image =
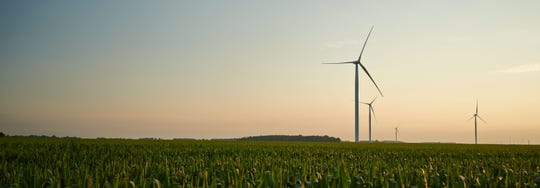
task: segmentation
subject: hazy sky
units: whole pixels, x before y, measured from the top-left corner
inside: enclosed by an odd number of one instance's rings
[[[354,65],[324,65],[320,63],[355,60],[372,24],[376,26],[364,53],[363,62],[385,94],[384,98],[379,97],[374,104],[377,119],[373,126],[373,138],[379,140],[394,140],[394,127],[399,126],[400,140],[414,142],[474,142],[474,121],[467,121],[474,114],[475,100],[479,100],[480,116],[488,122],[479,124],[479,143],[540,143],[540,5],[540,1],[237,1],[0,1],[0,131],[12,135],[44,134],[61,136],[100,137],[223,138],[273,134],[329,135],[346,140],[354,140]],[[376,90],[364,74],[360,74],[360,101],[368,101],[377,95]],[[360,140],[367,140],[367,106],[360,106]]]

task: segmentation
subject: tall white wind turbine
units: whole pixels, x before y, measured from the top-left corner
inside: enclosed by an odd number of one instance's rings
[[[372,130],[371,125],[372,123],[371,118],[372,120],[371,116],[373,112],[373,116],[375,117],[375,113],[372,105],[376,98],[376,97],[369,103],[362,102],[362,104],[368,105],[369,117],[368,115],[369,120],[368,118],[369,124],[369,142],[373,141],[372,140]]]
[[[477,144],[477,118],[484,122],[484,123],[488,123],[478,115],[478,99],[476,102],[476,108],[475,112],[471,118],[469,120],[473,118],[474,118],[475,132],[475,144]]]
[[[374,26],[372,26],[370,32],[369,32],[364,44],[362,48],[362,50],[359,56],[358,60],[346,62],[332,63],[322,63],[325,64],[354,64],[355,66],[355,142],[358,143],[359,139],[359,111],[358,107],[359,103],[359,89],[358,70],[358,66],[360,66],[364,71],[373,83],[377,89],[379,93],[380,93],[382,97],[383,95],[381,91],[365,67],[361,62],[362,55],[366,45],[371,33],[372,33]]]

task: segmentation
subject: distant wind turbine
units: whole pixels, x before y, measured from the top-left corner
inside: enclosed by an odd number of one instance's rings
[[[371,80],[377,89],[379,93],[380,93],[382,97],[383,95],[381,91],[365,67],[361,62],[362,55],[366,45],[371,33],[373,30],[374,26],[372,26],[370,32],[369,32],[364,44],[362,48],[362,50],[359,56],[358,60],[346,62],[332,63],[322,63],[325,64],[354,64],[355,66],[355,142],[358,143],[359,139],[359,89],[358,68],[358,66],[360,66]]]
[[[362,104],[368,105],[369,117],[368,115],[369,121],[369,142],[373,141],[372,140],[372,129],[371,123],[372,125],[371,116],[372,112],[375,119],[375,113],[372,105],[376,98],[376,97],[369,103],[362,102]]]
[[[473,118],[474,118],[475,128],[475,144],[477,144],[477,118],[484,122],[484,123],[488,123],[486,121],[481,118],[478,114],[478,99],[476,102],[476,109],[475,113],[469,120]]]
[[[398,135],[399,131],[398,128],[400,127],[395,127],[395,140],[397,143],[398,139]]]

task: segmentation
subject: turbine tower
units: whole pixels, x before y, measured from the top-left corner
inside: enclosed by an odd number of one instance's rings
[[[398,139],[398,134],[399,132],[398,127],[395,127],[395,140],[397,143]]]
[[[475,144],[477,144],[477,118],[484,122],[484,123],[488,123],[486,121],[481,118],[478,114],[478,99],[476,102],[476,108],[475,112],[471,118],[469,120],[473,118],[474,118],[475,132]]]
[[[362,50],[359,56],[358,60],[346,62],[332,63],[322,63],[325,64],[354,64],[355,66],[355,142],[358,143],[359,139],[359,111],[358,107],[359,103],[359,89],[358,70],[358,66],[360,66],[371,80],[377,89],[379,93],[380,93],[382,97],[383,95],[381,91],[365,67],[361,62],[362,55],[366,45],[371,33],[373,30],[374,26],[372,26],[370,32],[369,32],[364,44],[362,48]]]
[[[375,117],[375,113],[373,108],[372,105],[376,98],[376,97],[369,103],[362,102],[362,104],[368,105],[369,117],[368,115],[369,121],[369,142],[372,142],[372,131],[371,124],[372,124],[371,117],[372,112],[374,117]]]

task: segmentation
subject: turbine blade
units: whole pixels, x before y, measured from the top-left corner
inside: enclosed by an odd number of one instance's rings
[[[369,103],[371,104],[375,101],[377,97],[373,97],[375,98]]]
[[[478,99],[476,102],[476,114],[478,114]]]
[[[321,63],[324,64],[354,64],[357,62],[355,61],[351,61],[349,62],[345,62],[331,63]]]
[[[367,70],[363,65],[364,64],[359,63],[359,64],[371,80],[377,89],[379,93],[380,93],[382,97],[384,97],[381,91],[378,86],[375,82],[371,75],[370,74]]]
[[[374,118],[377,122],[377,118],[376,118],[374,110],[372,106],[370,105],[369,107],[372,112]]]
[[[369,103],[361,102],[360,103],[367,105],[371,105]]]
[[[487,122],[478,115],[476,116],[482,121],[487,124]]]
[[[373,24],[370,30],[370,32],[369,32],[364,44],[361,52],[359,56],[358,61],[360,61],[364,50],[366,46],[366,45],[371,33],[372,33],[374,26]]]
[[[467,120],[468,121],[472,120],[474,118],[474,114],[472,117]]]

